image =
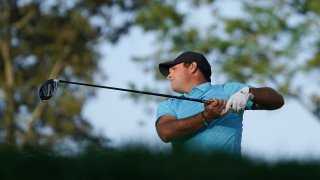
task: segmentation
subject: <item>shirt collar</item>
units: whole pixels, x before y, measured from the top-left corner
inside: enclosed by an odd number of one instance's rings
[[[209,82],[205,82],[207,83],[204,83],[198,86],[192,88],[191,93],[193,89],[197,89],[203,92],[207,91],[211,86],[211,83]]]
[[[183,92],[183,96],[186,97],[187,97],[191,94],[197,90],[201,90],[199,91],[203,92],[207,91],[211,86],[211,83],[209,82],[205,82],[207,83],[204,83],[198,86],[193,87],[189,93],[190,94],[184,93]]]

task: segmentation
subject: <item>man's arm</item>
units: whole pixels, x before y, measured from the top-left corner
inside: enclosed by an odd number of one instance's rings
[[[166,115],[161,117],[157,122],[156,126],[157,132],[161,140],[165,142],[170,142],[175,139],[180,139],[185,137],[194,133],[205,125],[201,118],[202,118],[200,113],[198,113],[190,117],[178,120],[174,117],[170,115]]]
[[[205,126],[205,123],[203,118],[201,112],[192,116],[185,118],[177,120],[176,118],[170,115],[165,115],[160,118],[159,119],[156,124],[156,126],[157,132],[162,141],[167,142],[169,142],[173,140],[184,138],[196,132],[200,129]],[[227,113],[229,111],[221,111],[225,108],[227,101],[225,100],[209,99],[213,102],[209,104],[205,104],[205,109],[203,113],[205,120],[209,123],[215,119]]]
[[[249,88],[249,92],[253,94],[254,97],[252,101],[253,101],[253,104],[252,109],[255,110],[274,110],[280,108],[284,105],[284,99],[282,95],[281,95],[276,91],[271,88],[267,87],[263,87],[261,88]]]

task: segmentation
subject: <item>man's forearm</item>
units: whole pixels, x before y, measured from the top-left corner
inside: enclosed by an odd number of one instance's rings
[[[264,88],[250,88],[249,91],[251,93],[254,95],[253,102],[254,102],[253,107],[253,109],[259,109],[272,110],[277,109],[283,106],[284,104],[284,100],[282,95],[281,95],[276,91],[271,88],[267,87],[262,87]]]
[[[169,119],[162,122],[157,123],[157,130],[160,137],[164,142],[170,142],[170,141],[179,139],[184,138],[193,134],[203,127],[205,126],[205,124],[200,113],[198,113],[194,115],[189,117],[177,120],[178,119]]]

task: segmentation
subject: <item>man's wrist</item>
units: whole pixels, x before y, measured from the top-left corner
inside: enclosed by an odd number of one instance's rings
[[[254,94],[250,91],[251,89],[250,87],[248,92],[249,94],[249,100],[252,100],[252,102],[254,98]]]
[[[203,111],[199,114],[201,114],[202,120],[205,125],[205,126],[209,126],[209,123],[205,116],[204,111]]]
[[[250,88],[249,87],[245,87],[243,88],[242,88],[240,92],[244,94],[248,94],[249,96],[249,100],[253,100],[254,99],[254,95],[250,92]]]

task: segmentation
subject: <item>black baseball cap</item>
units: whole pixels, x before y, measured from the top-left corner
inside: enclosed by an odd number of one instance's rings
[[[166,77],[168,76],[169,72],[169,68],[177,64],[184,62],[196,62],[201,71],[205,77],[209,82],[211,82],[211,78],[210,78],[212,73],[211,71],[211,67],[204,55],[198,52],[191,51],[187,51],[181,54],[176,58],[173,61],[162,63],[159,64],[159,70],[162,75]]]

